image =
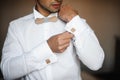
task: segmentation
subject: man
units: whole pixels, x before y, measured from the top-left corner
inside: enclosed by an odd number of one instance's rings
[[[61,7],[62,1],[63,0],[34,0],[36,1],[36,5],[34,9],[32,14],[26,16],[11,22],[9,27],[7,36],[4,44],[2,56],[1,67],[4,77],[4,79],[11,80],[15,79],[30,80],[81,80],[81,78],[80,73],[81,75],[80,66],[80,61],[92,70],[96,70],[100,69],[103,63],[104,57],[104,53],[93,31],[85,21],[85,20],[79,17],[77,13],[74,9],[70,7],[65,5]]]

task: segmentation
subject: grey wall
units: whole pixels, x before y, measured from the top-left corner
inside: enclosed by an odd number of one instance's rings
[[[99,41],[105,52],[105,56],[106,54],[104,65],[101,71],[107,72],[112,70],[114,66],[115,48],[114,50],[115,42],[115,36],[120,36],[120,9],[119,0],[64,0],[64,4],[69,4],[71,5],[78,10],[79,14],[81,17],[86,19],[88,23],[92,28],[95,32],[98,37]],[[32,12],[32,9],[34,4],[34,0],[1,0],[0,3],[0,55],[4,41],[7,31],[8,25],[10,21],[28,14]]]

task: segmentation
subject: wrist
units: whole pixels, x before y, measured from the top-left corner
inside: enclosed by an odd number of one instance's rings
[[[69,22],[76,16],[78,15],[76,14],[74,14],[70,16],[69,17],[67,20],[67,22]]]

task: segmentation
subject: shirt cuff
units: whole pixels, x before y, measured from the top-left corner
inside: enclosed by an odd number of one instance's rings
[[[34,47],[34,51],[33,49],[30,53],[26,53],[26,63],[29,70],[27,71],[38,70],[39,70],[45,67],[50,64],[57,62],[57,57],[51,50],[48,45],[47,41],[45,41],[43,42],[35,48]]]
[[[79,15],[78,15],[74,17],[71,21],[66,24],[65,29],[69,32],[73,34],[74,34],[75,37],[80,35],[83,31],[91,27],[89,27],[89,26],[86,22],[86,20],[79,17]],[[92,29],[88,29],[90,30]]]

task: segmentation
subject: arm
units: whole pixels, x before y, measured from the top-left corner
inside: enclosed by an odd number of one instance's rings
[[[84,64],[88,67],[93,70],[98,70],[102,66],[104,58],[104,53],[102,47],[101,47],[97,38],[93,31],[90,27],[86,22],[86,21],[80,18],[77,14],[74,9],[68,6],[63,6],[61,9],[61,11],[59,13],[60,18],[65,21],[67,22],[65,29],[69,32],[73,34],[74,36],[73,40],[74,40],[73,42],[77,52],[77,54],[79,57],[79,58],[83,63]]]
[[[48,65],[53,63],[57,61],[57,58],[56,57],[52,52],[49,47],[47,43],[47,41],[45,41],[41,43],[33,49],[32,50],[28,52],[24,52],[23,47],[23,46],[18,38],[19,37],[21,36],[16,33],[17,30],[15,28],[15,24],[11,23],[9,28],[8,32],[4,45],[2,53],[1,68],[5,79],[11,80],[12,79],[16,79],[26,75],[30,73],[31,72],[43,69],[45,67]]]
[[[79,16],[75,16],[68,24],[67,22],[66,29],[67,31],[71,32],[75,36],[73,40],[75,41],[73,41],[75,48],[76,46],[77,55],[78,55],[80,60],[87,66],[91,69],[94,70],[99,70],[97,69],[101,68],[104,58],[104,53],[102,47],[101,47],[97,38],[93,31],[85,21],[86,20],[81,19]],[[74,28],[74,32],[73,30]]]

